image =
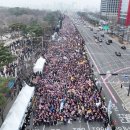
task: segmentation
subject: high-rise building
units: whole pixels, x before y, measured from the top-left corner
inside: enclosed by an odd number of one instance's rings
[[[100,9],[101,15],[106,16],[107,6],[107,0],[101,0],[101,4]]]
[[[120,0],[119,4],[118,15],[118,23],[122,25],[129,26],[130,24],[130,0]]]
[[[119,1],[121,0],[101,0],[101,7],[100,8],[101,16],[106,16],[109,20],[113,21],[117,21],[118,15],[118,11]]]

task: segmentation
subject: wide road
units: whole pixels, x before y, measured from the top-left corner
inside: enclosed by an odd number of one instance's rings
[[[111,100],[112,102],[112,116],[114,120],[117,125],[117,129],[130,129],[130,113],[125,109],[125,105],[120,98],[120,97],[112,87],[117,85],[120,86],[123,81],[125,82],[129,80],[123,77],[126,77],[124,76],[125,74],[130,75],[130,51],[128,47],[126,50],[122,50],[120,44],[115,41],[113,41],[113,43],[109,45],[108,45],[104,42],[110,37],[105,34],[105,36],[103,39],[102,45],[100,47],[99,43],[96,43],[94,37],[94,32],[96,32],[96,27],[95,29],[93,26],[94,30],[92,31],[91,32],[89,27],[88,29],[89,24],[81,19],[79,16],[75,15],[71,15],[71,18],[73,22],[79,31],[83,38],[84,38],[85,42],[86,51],[88,52],[90,59],[94,65],[94,70],[97,74],[98,81],[99,79],[103,88],[103,94],[105,95],[107,103],[108,105],[108,101]],[[114,76],[109,75],[104,76],[100,76],[99,74],[108,72],[108,71],[112,73],[116,73],[116,72],[120,75]],[[121,52],[122,56],[121,57],[117,57],[115,54],[115,51],[120,52]],[[124,91],[129,91],[126,89],[128,88],[128,84],[124,83],[123,84],[126,88]],[[97,36],[98,34],[100,37],[100,32],[97,32]],[[129,102],[130,102],[130,100],[126,101]],[[97,129],[96,126],[95,129]]]
[[[99,73],[105,73],[108,71],[112,72],[113,73],[115,72],[126,73],[126,72],[130,74],[129,70],[130,66],[130,59],[129,61],[130,50],[121,50],[119,44],[115,43],[115,42],[110,45],[106,45],[104,41],[102,44],[102,46],[95,42],[95,40],[93,36],[95,31],[90,31],[90,29],[88,27],[89,24],[88,23],[81,20],[81,18],[76,15],[71,15],[70,17],[84,39],[85,41],[86,52],[87,50],[90,60],[91,63],[94,64],[94,70],[97,74],[98,78],[101,82],[102,87],[103,85],[103,90],[102,94],[106,96],[106,106],[111,99],[112,103],[112,117],[115,122],[116,126],[116,130],[130,130],[130,113],[126,110],[125,106],[117,94],[114,90],[112,86],[113,84],[116,85],[120,83],[123,79],[120,75],[112,77],[113,76],[102,76],[104,77],[99,76]],[[76,121],[71,124],[54,126],[52,127],[47,127],[43,126],[33,129],[36,130],[104,130],[103,125],[102,123],[96,122],[92,123],[90,122],[85,123],[81,121]],[[119,51],[122,53],[122,57],[118,57],[114,55],[115,51]],[[126,88],[127,86],[129,84],[126,84]]]

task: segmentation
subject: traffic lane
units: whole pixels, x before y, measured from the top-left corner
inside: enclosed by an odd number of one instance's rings
[[[115,54],[113,55],[117,60],[117,57],[119,61],[116,61],[115,59],[115,63],[119,63],[117,64],[119,65],[114,67],[114,71],[116,71],[116,69],[118,69],[122,67],[125,67],[126,64],[126,66],[128,65],[124,62],[129,62],[126,60],[122,62],[120,57],[115,56]],[[116,44],[116,48],[120,49],[117,45]],[[113,49],[110,49],[109,52],[110,54],[110,51]],[[112,61],[111,59],[108,61]],[[114,49],[113,53],[115,51]],[[113,66],[113,61],[112,63]],[[90,40],[89,42],[91,42]],[[123,57],[122,59],[124,59]],[[85,31],[84,32],[85,34]],[[106,44],[106,46],[107,46],[107,45]],[[104,48],[104,50],[105,50],[105,49]],[[118,49],[116,49],[116,50],[117,50]],[[103,59],[103,61],[104,61],[104,60]],[[121,64],[122,64],[122,65],[121,66]],[[111,65],[110,64],[110,66],[111,66]]]
[[[120,58],[116,56],[115,55],[116,50],[117,52],[121,52],[122,55],[125,56],[125,54],[127,58],[127,56],[129,56],[130,53],[128,54],[127,55],[125,51],[120,48],[121,47],[116,44],[113,44],[113,43],[110,45],[103,44],[105,43],[103,41],[102,44],[103,47],[101,47],[105,50],[106,48],[108,52],[109,50],[108,54],[110,54],[114,55],[114,57],[119,58],[118,60],[120,61],[121,59],[122,58],[124,61],[124,57],[123,57]],[[91,33],[90,32],[92,31],[88,31],[89,35],[89,39],[91,35],[92,39],[94,39]],[[123,62],[128,62],[126,61],[128,60],[122,62],[121,61],[119,65],[121,65],[122,63],[123,66],[127,64],[125,63],[123,65]],[[106,45],[105,47],[104,49],[104,45]],[[105,39],[103,38],[102,38],[103,40]],[[87,31],[87,30],[86,29],[86,31]],[[84,32],[85,34],[85,31]],[[104,53],[105,53],[105,52],[104,51]],[[112,53],[110,53],[110,52],[111,52]]]
[[[103,50],[101,50],[105,53],[103,54],[109,54],[105,56],[107,56],[106,58],[108,59],[108,57],[112,56],[111,57],[111,59],[109,57],[109,62],[110,61],[112,61],[112,65],[114,62],[114,64],[118,64],[117,65],[116,69],[118,69],[122,67],[124,67],[122,68],[126,67],[130,65],[130,61],[128,60],[127,60],[129,56],[129,53],[127,56],[126,53],[122,51],[121,53],[123,53],[121,57],[116,56],[114,52],[118,50],[119,49],[120,49],[116,44],[116,47],[113,47],[113,45],[108,45],[104,46],[102,43],[102,46]]]
[[[126,56],[130,56],[130,50],[126,48],[126,50],[121,49],[121,47],[118,42],[118,45],[117,43],[113,41],[114,42],[110,44],[112,45],[114,51],[118,51],[121,52],[122,55]]]
[[[97,63],[101,71],[103,71],[105,74],[109,69],[109,71],[113,71],[122,67],[122,65],[121,67],[119,63],[119,65],[116,63],[121,62],[117,60],[120,60],[113,54],[111,54],[109,50],[103,48],[105,47],[101,46],[100,49],[100,50],[95,47],[95,46],[91,44],[89,46],[86,42],[86,44],[90,52],[93,56]],[[115,59],[112,58],[115,57]]]
[[[82,29],[81,33],[82,33],[82,35],[85,34],[85,39],[87,39],[88,40],[87,34],[86,31],[83,31],[83,29]],[[103,58],[103,61],[101,61],[101,63],[104,63],[104,59],[108,59],[108,58]],[[110,55],[111,48],[109,52],[108,49],[107,50],[109,55]],[[115,61],[112,62],[112,64],[115,62],[115,64],[118,63]],[[115,70],[115,68],[118,68],[118,66],[114,67],[114,70]],[[112,59],[110,59],[109,61],[112,61]],[[93,47],[93,50],[95,47]],[[113,55],[112,55],[112,58],[113,58]],[[91,42],[90,40],[89,42]],[[103,49],[104,51],[105,49]],[[104,53],[106,53],[105,51]],[[81,29],[81,26],[80,29]],[[117,58],[117,57],[115,56]],[[119,59],[119,60],[121,60]],[[120,66],[120,64],[119,65]],[[111,70],[109,69],[109,70]],[[87,41],[88,42],[88,41]],[[93,51],[94,52],[94,51]],[[122,66],[121,67],[122,67]],[[101,67],[102,68],[102,67]],[[119,67],[120,68],[120,67]]]

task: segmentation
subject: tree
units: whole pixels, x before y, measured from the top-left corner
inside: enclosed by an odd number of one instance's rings
[[[4,116],[3,115],[4,109],[6,105],[7,101],[6,97],[1,93],[0,94],[0,116],[3,123],[4,119]]]
[[[26,25],[21,23],[15,23],[13,24],[12,24],[8,27],[13,31],[22,31],[26,30]]]
[[[14,56],[10,53],[8,48],[3,46],[4,45],[0,45],[0,67],[1,67],[10,63],[14,60],[15,56]]]
[[[14,8],[10,8],[9,11],[11,15],[15,15],[18,16],[29,13],[27,11],[27,9],[23,8],[16,7]]]
[[[48,22],[50,26],[54,26],[58,23],[59,19],[59,18],[61,15],[59,11],[55,11],[53,12],[47,12],[46,17],[45,15],[44,20]]]
[[[35,23],[32,24],[26,28],[26,30],[29,34],[34,35],[37,37],[41,36],[42,34],[42,28],[39,24]]]
[[[0,78],[0,116],[2,120],[3,123],[4,119],[3,114],[6,104],[7,104],[7,96],[11,90],[7,87],[7,85],[9,81],[10,80],[13,78]]]

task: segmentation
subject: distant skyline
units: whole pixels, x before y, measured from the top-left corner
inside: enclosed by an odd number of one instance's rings
[[[100,9],[100,4],[101,0],[0,0],[0,6],[7,7],[23,7],[28,8],[39,9],[43,9],[60,10],[84,10],[95,11],[99,11]]]

